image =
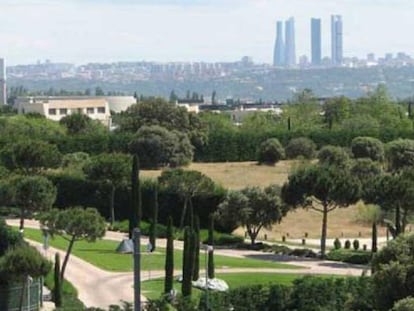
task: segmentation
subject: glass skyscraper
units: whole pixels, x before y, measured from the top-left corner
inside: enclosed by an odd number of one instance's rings
[[[332,15],[331,18],[331,60],[333,65],[341,65],[343,61],[343,28],[342,17],[339,15]]]
[[[273,61],[273,65],[279,67],[283,67],[285,63],[285,47],[283,35],[283,22],[281,21],[277,21],[276,26],[276,37],[274,50]]]
[[[285,23],[285,66],[289,67],[297,65],[296,64],[296,55],[295,34],[295,22],[293,17],[290,17]]]
[[[311,64],[315,66],[317,66],[321,64],[322,57],[321,46],[321,19],[312,18],[311,21]]]

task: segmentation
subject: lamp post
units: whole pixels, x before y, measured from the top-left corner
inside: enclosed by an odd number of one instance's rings
[[[141,269],[140,264],[140,239],[141,235],[140,230],[141,229],[135,228],[133,232],[134,252],[134,311],[141,311],[141,287],[140,280],[141,282],[140,273]]]

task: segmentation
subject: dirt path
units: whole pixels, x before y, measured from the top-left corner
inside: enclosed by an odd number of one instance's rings
[[[88,307],[94,306],[95,307],[107,308],[110,304],[118,304],[122,300],[130,302],[133,301],[133,277],[132,272],[120,273],[109,272],[98,268],[87,262],[75,256],[71,256],[66,272],[66,277],[77,289],[79,293],[79,299]],[[263,272],[268,273],[285,273],[308,274],[343,275],[357,276],[362,274],[366,267],[351,265],[335,262],[315,260],[306,260],[280,256],[269,253],[263,253],[255,251],[226,249],[228,250],[215,250],[216,254],[227,256],[243,258],[252,258],[276,261],[302,266],[307,269],[259,269],[255,268],[237,269],[216,269],[217,273]],[[127,236],[125,234],[114,232],[107,232],[105,239],[120,241]],[[57,251],[63,259],[64,252],[51,247],[45,255],[51,259]],[[39,228],[39,224],[35,221],[31,220],[27,220],[24,225],[28,228]],[[151,279],[165,276],[163,271],[151,271]],[[141,281],[148,280],[148,271],[141,272]],[[45,253],[40,243],[34,242],[30,242],[34,245],[43,253]],[[156,244],[161,247],[165,247],[165,239],[159,239]],[[18,220],[7,220],[8,225],[18,225]],[[175,247],[179,249],[182,248],[182,242],[175,240]],[[148,240],[144,237],[141,242],[145,244]],[[181,271],[175,271],[175,275],[179,275]],[[203,275],[205,271],[201,270],[199,274]],[[144,296],[141,301],[145,301]]]

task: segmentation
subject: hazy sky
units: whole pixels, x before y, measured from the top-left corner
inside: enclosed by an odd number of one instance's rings
[[[330,46],[330,14],[339,14],[343,16],[344,28],[344,55],[364,57],[369,51],[381,56],[386,52],[404,51],[414,56],[414,38],[411,34],[414,28],[414,0],[147,0],[0,0],[0,57],[6,58],[8,64],[29,63],[47,59],[76,63],[139,60],[168,61],[235,61],[245,55],[252,56],[255,62],[271,62],[275,36],[275,21],[295,16],[297,56],[310,54],[310,17],[322,17],[323,54],[329,56]]]

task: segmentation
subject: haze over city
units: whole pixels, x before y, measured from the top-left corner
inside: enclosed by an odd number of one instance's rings
[[[0,32],[0,56],[6,58],[8,64],[34,63],[37,59],[76,63],[138,60],[161,61],[234,61],[245,55],[251,56],[255,62],[272,63],[276,20],[285,20],[291,16],[295,16],[297,55],[310,55],[310,18],[322,18],[322,56],[330,56],[330,14],[342,14],[344,26],[343,41],[344,57],[365,57],[367,53],[374,52],[378,57],[388,53],[404,52],[414,55],[414,43],[407,38],[407,29],[414,29],[414,21],[411,17],[414,2],[406,0],[387,1],[383,0],[346,0],[336,1],[320,0],[316,1],[294,0],[228,0],[222,1],[214,0],[180,1],[176,0],[146,1],[121,0],[116,2],[91,0],[84,1],[76,0],[53,1],[49,0],[3,0],[0,5],[0,18],[2,25]]]

